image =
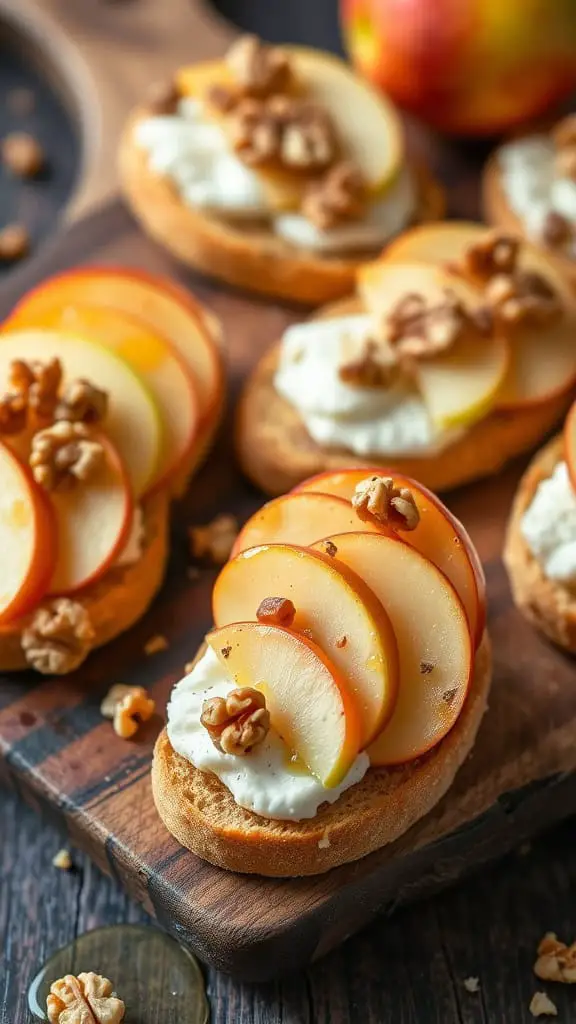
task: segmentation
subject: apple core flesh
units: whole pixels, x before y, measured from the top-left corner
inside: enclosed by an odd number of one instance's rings
[[[400,668],[399,692],[394,712],[388,724],[368,750],[373,765],[392,765],[412,760],[434,747],[450,730],[459,716],[467,694],[473,669],[473,649],[464,610],[456,593],[444,575],[418,552],[389,538],[366,534],[345,534],[330,538],[337,548],[336,557],[361,577],[377,595],[390,617],[398,645]]]
[[[291,751],[295,753],[326,788],[336,787],[347,775],[358,754],[360,746],[360,725],[357,710],[342,676],[316,644],[283,628],[248,622],[225,626],[209,634],[206,640],[219,659],[226,674],[239,687],[254,687],[264,692],[272,726]]]
[[[392,712],[396,696],[397,676],[397,652],[395,638],[387,615],[372,591],[354,572],[327,555],[292,545],[276,544],[249,549],[228,562],[216,581],[213,593],[213,616],[217,627],[254,618],[262,601],[270,596],[287,598],[295,605],[296,613],[291,629],[310,636],[344,677],[360,714],[362,748],[380,732]]]
[[[61,359],[64,380],[86,379],[109,395],[109,404],[105,428],[128,471],[134,495],[138,497],[146,492],[154,478],[160,453],[162,425],[156,405],[145,384],[130,366],[107,348],[68,333],[35,329],[0,334],[0,391],[7,391],[11,361],[16,359],[45,362],[53,358]]]

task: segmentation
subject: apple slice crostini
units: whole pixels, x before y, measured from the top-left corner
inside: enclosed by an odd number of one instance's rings
[[[93,648],[101,646],[131,626],[145,612],[162,581],[167,557],[170,499],[183,488],[213,435],[222,402],[221,360],[212,325],[194,301],[161,280],[126,271],[85,268],[51,280],[24,297],[0,330],[0,474],[2,478],[2,573],[4,588],[0,600],[0,670],[33,668],[42,673],[60,675],[76,670]]]
[[[359,858],[397,839],[442,798],[472,746],[485,709],[491,678],[490,642],[486,630],[485,582],[480,561],[464,528],[427,489],[408,478],[349,470],[311,479],[298,491],[270,503],[248,520],[213,589],[214,626],[185,677],[175,686],[168,708],[168,725],[157,741],[152,768],[153,795],[161,818],[181,844],[212,863],[234,871],[272,876],[311,875]]]
[[[520,481],[508,525],[504,553],[504,560],[509,576],[515,603],[524,616],[553,642],[576,654],[576,403],[567,416],[563,433],[552,439],[534,458]]]
[[[252,36],[243,36],[234,43],[226,57],[180,69],[170,83],[133,112],[125,129],[119,155],[121,179],[128,202],[146,230],[182,261],[227,283],[283,299],[317,305],[345,295],[352,289],[355,269],[409,224],[443,216],[443,194],[426,169],[407,160],[402,125],[394,106],[340,60],[320,51],[291,46],[271,47]]]
[[[576,282],[576,114],[570,114],[550,129],[543,129],[511,139],[498,148],[487,163],[483,179],[483,202],[486,219],[499,228],[530,240],[553,257],[574,286]]]
[[[352,464],[371,468],[375,464],[393,465],[399,472],[417,478],[436,490],[444,490],[498,471],[512,457],[536,444],[566,412],[576,380],[576,298],[554,261],[532,246],[473,224],[455,222],[423,225],[397,238],[379,259],[359,269],[355,296],[324,308],[314,319],[287,328],[282,340],[264,355],[247,382],[239,405],[237,439],[240,460],[247,474],[269,494],[283,493],[310,475]]]

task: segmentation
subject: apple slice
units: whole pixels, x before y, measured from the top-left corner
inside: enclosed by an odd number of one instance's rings
[[[109,308],[93,306],[68,305],[46,309],[41,316],[25,306],[18,318],[18,327],[39,327],[46,330],[61,330],[101,344],[111,349],[134,369],[148,386],[156,401],[162,418],[163,430],[161,448],[157,469],[149,490],[160,488],[172,479],[189,456],[196,441],[199,419],[199,401],[193,376],[180,354],[167,341],[147,327],[146,323],[131,315]],[[27,323],[29,314],[34,318]]]
[[[44,597],[54,570],[57,554],[57,536],[54,515],[44,493],[35,482],[27,466],[23,465],[9,448],[0,441],[0,548],[2,552],[2,584],[0,588],[0,624],[4,625],[26,614]]]
[[[569,475],[573,487],[576,492],[576,401],[571,407],[566,419],[563,431],[564,452]]]
[[[128,475],[115,448],[104,434],[95,433],[94,437],[104,448],[105,460],[94,476],[73,488],[51,492],[49,496],[56,517],[58,558],[49,586],[50,595],[71,594],[100,578],[113,564],[127,542],[132,523],[133,503]]]
[[[337,550],[335,560],[346,565],[361,577],[379,598],[390,618],[398,644],[400,671],[398,699],[389,723],[369,749],[372,765],[391,765],[411,761],[434,747],[452,728],[462,709],[473,671],[474,654],[464,609],[454,589],[443,573],[414,548],[374,534],[351,533],[329,538]],[[325,542],[315,546],[321,550]]]
[[[362,530],[387,534],[391,532],[377,523],[360,520],[349,500],[328,494],[303,492],[284,495],[267,503],[250,518],[239,533],[232,551],[231,558],[248,548],[271,543],[285,543],[306,546],[330,533]]]
[[[157,406],[146,385],[125,361],[103,346],[66,332],[29,329],[0,334],[0,394],[7,390],[10,366],[12,360],[45,361],[58,357],[62,363],[65,381],[83,377],[109,394],[109,405],[106,421],[106,432],[117,449],[128,471],[134,496],[139,497],[148,490],[155,477],[161,448],[162,426]]]
[[[481,240],[489,232],[485,225],[464,221],[450,221],[418,225],[410,229],[391,241],[377,262],[422,262],[453,267],[461,261],[466,249]]]
[[[327,555],[297,546],[278,544],[249,549],[228,562],[217,578],[213,593],[213,615],[216,626],[253,619],[262,601],[268,597],[283,597],[292,601],[297,612],[291,629],[297,632],[307,631],[345,678],[358,708],[361,721],[361,747],[366,746],[381,730],[392,713],[396,696],[397,664],[396,641],[387,616],[380,603],[365,583],[350,570]]]
[[[206,640],[219,659],[226,674],[240,687],[253,686],[263,691],[273,728],[282,738],[291,752],[295,753],[325,788],[333,788],[340,784],[350,770],[360,750],[360,723],[358,711],[342,675],[314,642],[283,628],[248,622],[227,625],[207,635]]]
[[[469,425],[484,416],[493,406],[507,371],[509,360],[508,346],[503,337],[479,336],[462,342],[445,352],[430,358],[416,361],[415,366],[416,381],[433,423],[440,429]],[[390,263],[382,261],[366,265],[359,271],[359,286],[361,295],[368,309],[378,321],[386,318],[398,302],[409,293],[417,293],[432,303],[441,303],[448,288],[471,310],[481,306],[481,294],[477,288],[442,269],[425,263]]]
[[[396,486],[410,488],[420,513],[420,521],[415,530],[401,533],[402,539],[436,565],[448,578],[456,590],[464,606],[476,648],[480,642],[486,625],[486,584],[483,568],[471,538],[462,524],[437,497],[422,484],[391,469],[376,467],[372,469],[353,469],[322,473],[300,483],[294,490],[293,495],[320,492],[351,500],[357,484],[371,475],[392,477]]]
[[[25,318],[26,325],[42,322],[42,314],[50,309],[72,305],[86,305],[112,308],[145,321],[152,331],[172,344],[191,371],[197,386],[202,427],[211,424],[214,413],[221,401],[224,387],[222,361],[217,340],[217,324],[214,318],[203,309],[186,290],[167,279],[135,268],[101,267],[85,267],[74,269],[46,280],[23,297],[3,327],[11,330]]]

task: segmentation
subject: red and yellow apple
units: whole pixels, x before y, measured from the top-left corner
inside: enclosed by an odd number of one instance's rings
[[[384,90],[394,101],[442,131],[464,135],[490,135],[537,117],[576,88],[576,8],[572,0],[404,0],[341,0],[342,27],[349,54],[360,72]]]
[[[348,773],[360,750],[360,722],[357,709],[346,682],[341,673],[312,640],[279,627],[250,622],[243,622],[224,626],[208,634],[206,641],[220,660],[225,674],[239,687],[256,687],[264,692],[272,726],[289,747],[327,789],[339,785]]]

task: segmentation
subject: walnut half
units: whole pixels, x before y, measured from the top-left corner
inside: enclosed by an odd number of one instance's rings
[[[286,52],[279,47],[267,45],[255,35],[245,34],[234,42],[226,54],[226,62],[236,82],[245,95],[263,97],[271,94],[285,91],[290,82],[291,74],[290,63]]]
[[[568,946],[559,940],[554,932],[550,932],[545,935],[539,944],[537,952],[538,957],[534,966],[534,972],[541,980],[568,983],[576,983],[576,942]]]
[[[418,526],[420,519],[419,510],[411,490],[405,487],[397,488],[392,478],[373,476],[366,479],[357,484],[352,500],[352,505],[361,520],[366,521],[370,519],[398,530],[409,531],[413,530]]]
[[[85,659],[92,647],[95,637],[95,633],[86,609],[78,602],[63,597],[37,609],[30,624],[22,633],[21,644],[27,663],[38,672],[51,675],[60,675],[74,671]]]
[[[125,1003],[113,994],[113,985],[108,979],[92,972],[78,974],[78,976],[68,975],[52,983],[47,1000],[47,1013],[50,1024],[119,1024],[125,1017]]]
[[[207,730],[214,745],[225,754],[244,756],[265,739],[270,725],[270,718],[264,695],[259,691],[250,687],[244,687],[230,691],[226,698],[217,697],[204,701],[200,722]]]
[[[48,491],[54,491],[58,488],[89,480],[103,463],[105,455],[103,445],[91,438],[84,424],[61,420],[34,435],[32,442],[29,461],[35,481]]]

